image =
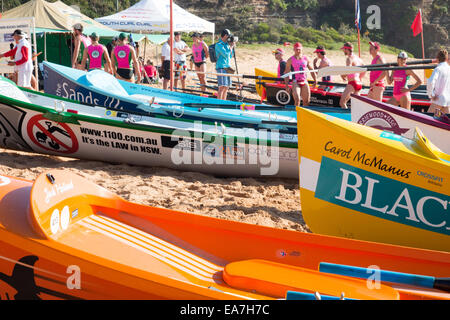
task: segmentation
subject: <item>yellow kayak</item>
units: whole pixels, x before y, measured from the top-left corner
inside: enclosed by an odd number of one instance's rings
[[[450,156],[439,150],[416,127],[414,138],[410,139],[389,132],[383,131],[304,109],[298,108],[298,128],[302,133],[299,138],[300,184],[302,214],[310,229],[315,233],[415,247],[446,251],[450,251]]]

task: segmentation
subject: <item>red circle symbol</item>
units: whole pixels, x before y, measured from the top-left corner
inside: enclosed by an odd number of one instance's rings
[[[78,142],[76,136],[70,127],[64,123],[54,122],[43,117],[43,115],[36,115],[29,120],[27,126],[27,134],[33,143],[44,150],[66,154],[70,154],[78,151]]]

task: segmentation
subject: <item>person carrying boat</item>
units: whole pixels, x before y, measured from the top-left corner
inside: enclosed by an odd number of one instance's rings
[[[347,80],[348,83],[344,91],[341,96],[340,101],[340,106],[344,109],[348,109],[347,103],[350,98],[351,94],[359,95],[359,93],[362,88],[362,83],[361,79],[365,76],[365,72],[360,73],[362,74],[358,73],[350,74],[341,76],[343,80]],[[341,49],[347,57],[346,62],[346,66],[359,66],[363,65],[363,61],[360,58],[353,54],[353,46],[350,42],[346,42]]]
[[[385,79],[388,73],[387,71],[370,71],[370,89],[368,93],[368,97],[375,100],[382,101],[384,90],[385,92]],[[370,47],[369,51],[373,59],[371,63],[372,65],[381,64],[385,64],[386,62],[384,58],[379,54],[380,46],[378,42],[369,42]]]
[[[330,60],[326,57],[326,53],[325,49],[322,45],[318,45],[314,53],[316,53],[316,57],[313,61],[313,65],[316,70],[321,68],[328,67],[332,65]],[[324,76],[326,77],[322,77],[321,82],[330,83],[331,81],[331,76]],[[331,88],[331,87],[325,84],[321,84],[318,88],[322,90],[326,90],[327,88]]]
[[[135,72],[137,76],[137,82],[140,83],[141,81],[141,74],[135,51],[133,47],[128,44],[128,36],[124,33],[120,33],[119,37],[118,44],[113,50],[111,57],[111,61],[116,78],[129,82],[134,82],[133,74]],[[135,71],[133,72],[133,66]]]
[[[217,59],[216,66],[216,72],[219,74],[228,74],[228,70],[232,71],[231,70],[231,60],[234,55],[234,50],[235,42],[231,42],[230,40],[232,36],[230,30],[224,29],[221,34],[221,39],[215,45],[215,51]],[[217,75],[218,88],[218,92],[217,99],[223,100],[227,100],[227,93],[232,84],[231,77],[227,76],[223,76]]]
[[[284,50],[280,48],[277,49],[273,51],[275,58],[279,63],[278,62],[277,73],[277,77],[279,78],[283,75],[284,75],[286,68],[286,63],[287,63],[284,59]],[[278,83],[281,83],[279,80]]]
[[[428,95],[431,100],[431,104],[428,110],[428,112],[434,113],[436,110],[440,110],[442,112],[446,114],[450,114],[450,68],[447,50],[443,49],[438,52],[437,57],[438,65],[434,70],[427,83],[427,91]]]
[[[422,84],[422,80],[418,76],[413,70],[395,70],[387,77],[388,84],[392,84],[394,82],[393,92],[393,96],[387,103],[411,110],[411,96],[410,92],[416,89]],[[400,52],[398,56],[398,67],[406,66],[406,63],[408,56],[406,52]],[[408,88],[407,83],[411,75],[417,82],[410,88]]]
[[[192,47],[192,53],[193,63],[195,66],[195,71],[202,73],[197,73],[200,83],[201,87],[201,91],[206,92],[206,79],[205,81],[206,75],[205,76],[206,68],[206,60],[209,56],[209,52],[208,47],[205,42],[200,39],[200,34],[196,32],[192,35],[193,42]]]
[[[72,68],[79,69],[81,68],[81,64],[83,55],[86,49],[91,43],[90,38],[83,34],[83,25],[80,23],[76,23],[73,27],[73,32],[71,35],[70,45],[72,52]]]
[[[103,45],[99,43],[99,38],[98,33],[94,32],[90,35],[91,41],[91,45],[87,46],[87,50],[84,50],[82,63],[81,64],[81,69],[85,71],[87,62],[89,59],[89,65],[88,70],[90,71],[96,69],[103,70],[106,63],[105,71],[113,75],[113,71],[110,58],[108,54],[107,48]]]
[[[7,62],[9,66],[14,66],[17,73],[17,85],[26,88],[33,90],[31,83],[33,67],[32,58],[32,51],[30,43],[26,39],[26,34],[22,30],[18,29],[12,33],[15,44],[14,48],[7,52],[2,54],[0,54],[0,58],[7,57],[11,57],[14,59]]]
[[[303,106],[308,106],[310,101],[311,94],[309,84],[308,86],[307,76],[306,72],[301,72],[293,74],[292,84],[292,91],[294,99],[295,103],[295,106],[300,106],[301,99],[303,101]],[[307,56],[302,54],[302,44],[298,41],[294,46],[294,55],[290,57],[287,61],[286,66],[286,70],[291,70],[291,72],[305,71],[308,69],[313,70],[313,69]],[[291,88],[289,86],[289,77],[285,77],[286,90],[287,92],[291,92]],[[311,73],[315,83],[317,81],[315,73]]]

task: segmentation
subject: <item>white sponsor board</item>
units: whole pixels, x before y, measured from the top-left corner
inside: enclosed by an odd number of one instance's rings
[[[19,29],[26,33],[29,41],[33,44],[34,48],[34,52],[37,52],[36,48],[35,27],[35,22],[34,17],[26,17],[28,18],[0,19],[0,53],[4,53],[11,50],[11,45],[15,46],[15,42],[12,36],[13,32],[17,29]],[[4,58],[0,59],[0,73],[14,73],[14,66],[8,66],[8,61],[11,61],[9,56]],[[33,41],[30,40],[33,35]]]

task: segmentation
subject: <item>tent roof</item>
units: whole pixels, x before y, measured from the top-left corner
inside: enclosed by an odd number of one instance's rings
[[[170,32],[170,5],[169,0],[142,0],[129,8],[113,15],[103,17],[94,19],[105,25],[117,30],[135,31],[140,30],[145,31]],[[214,23],[210,22],[192,14],[180,7],[174,3],[173,6],[174,31],[182,31],[187,32],[194,31],[214,33],[215,27]]]
[[[65,30],[71,30],[73,25],[70,25],[65,16],[61,13],[50,3],[43,0],[32,0],[19,6],[9,10],[3,13],[2,18],[12,18],[35,17],[35,27],[40,28],[48,29]]]
[[[105,26],[81,13],[69,6],[58,0],[58,1],[51,3],[44,0],[30,0],[30,1],[3,13],[2,18],[9,18],[35,17],[35,21],[36,33],[52,33],[71,32],[72,28],[75,23],[81,23],[84,28],[83,33],[88,35],[95,31],[101,37],[113,37],[118,35],[118,31]],[[156,35],[132,34],[134,41],[139,41],[146,37],[152,42],[158,44],[165,41],[169,35]],[[164,37],[164,41],[160,40]]]

